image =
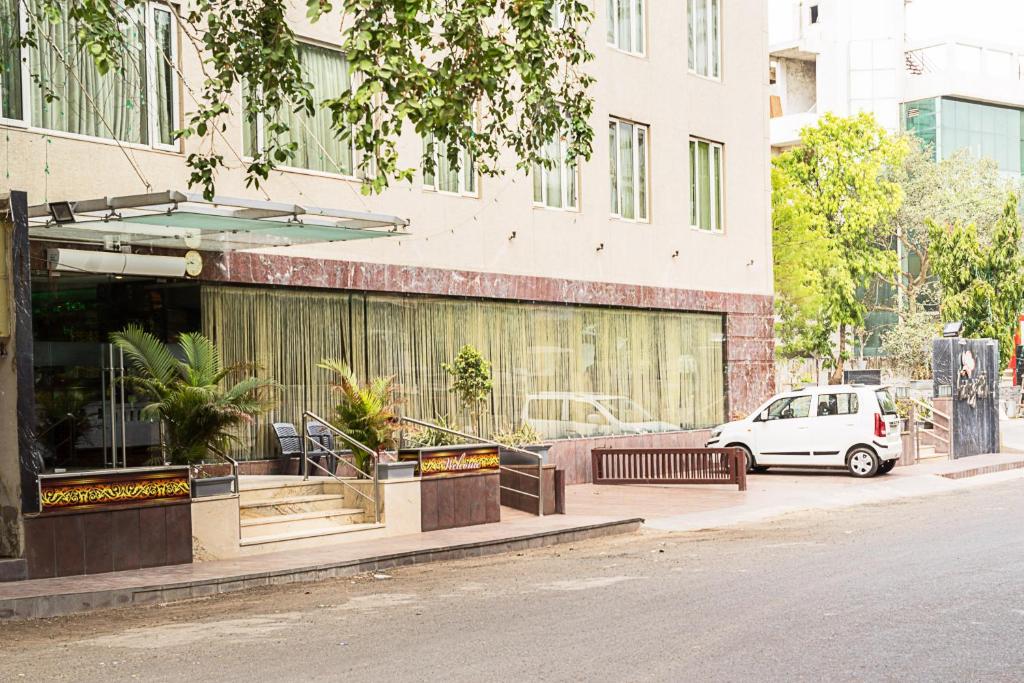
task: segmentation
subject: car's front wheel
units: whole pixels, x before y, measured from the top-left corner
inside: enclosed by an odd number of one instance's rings
[[[851,475],[858,478],[868,478],[876,475],[879,471],[881,464],[877,456],[874,452],[867,448],[860,447],[853,450],[849,455],[847,462],[848,469]]]
[[[758,469],[755,463],[754,458],[751,452],[747,447],[740,445],[731,446],[741,450],[744,456],[746,464],[746,473],[749,474],[757,471]]]

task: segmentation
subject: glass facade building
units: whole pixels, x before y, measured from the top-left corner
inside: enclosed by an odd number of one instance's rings
[[[902,118],[904,130],[912,133],[931,146],[938,160],[948,158],[958,150],[965,149],[973,156],[980,158],[991,158],[997,162],[1000,170],[1007,174],[1020,175],[1024,169],[1024,111],[1015,108],[942,97],[913,101],[902,105]]]

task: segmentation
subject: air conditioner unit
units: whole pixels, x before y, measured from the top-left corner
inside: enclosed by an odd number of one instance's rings
[[[130,254],[112,252],[63,249],[47,249],[47,261],[49,270],[56,271],[101,274],[132,275],[164,277],[185,277],[185,261],[184,257]]]

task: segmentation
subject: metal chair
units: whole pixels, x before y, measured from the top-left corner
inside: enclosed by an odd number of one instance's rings
[[[278,440],[281,452],[281,457],[286,459],[285,466],[285,471],[287,474],[287,463],[293,455],[298,461],[298,474],[302,475],[303,465],[302,441],[293,423],[272,423],[275,434]]]
[[[315,445],[313,450],[310,454],[311,459],[315,457],[318,463],[323,455],[327,455],[327,468],[332,473],[336,472],[337,464],[337,459],[334,434],[328,429],[326,425],[316,422],[308,422],[306,428],[307,434]],[[322,470],[318,470],[314,473],[320,475],[326,475]]]

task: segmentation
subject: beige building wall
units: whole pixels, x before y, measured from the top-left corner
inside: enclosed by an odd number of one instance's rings
[[[769,214],[766,10],[762,0],[724,1],[722,17],[722,78],[718,82],[688,74],[686,2],[647,0],[647,55],[637,58],[606,45],[605,3],[597,1],[589,40],[596,59],[590,68],[595,76],[594,157],[581,165],[580,211],[559,211],[533,207],[531,178],[518,171],[479,180],[479,198],[442,195],[424,190],[418,176],[414,184],[399,183],[379,196],[362,197],[357,181],[308,171],[288,170],[275,173],[262,191],[244,188],[241,119],[236,118],[218,145],[232,169],[218,176],[217,194],[394,214],[411,219],[410,235],[397,238],[278,250],[302,256],[677,288],[763,295],[772,293]],[[0,124],[0,194],[11,187],[28,191],[30,204],[186,188],[189,173],[184,160],[198,143],[186,140],[176,153]],[[650,223],[639,223],[610,218],[607,120],[611,115],[650,125]],[[689,227],[688,138],[693,135],[725,144],[725,223],[722,235],[702,232]],[[305,23],[301,3],[293,3],[298,34],[330,43],[339,23],[330,16],[312,27]],[[180,60],[188,81],[198,82],[199,64],[197,51],[182,38]],[[411,132],[401,141],[404,161],[416,166],[422,142]],[[180,96],[182,115],[195,106],[188,86]]]

